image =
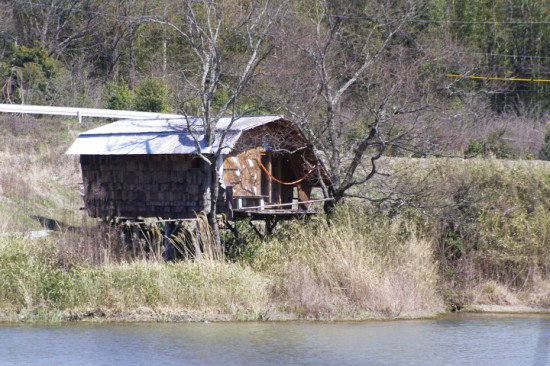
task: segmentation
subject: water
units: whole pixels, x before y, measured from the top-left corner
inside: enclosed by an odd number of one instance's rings
[[[510,316],[472,315],[457,315],[435,320],[351,322],[225,323],[124,324],[0,325],[0,365],[261,365],[550,365],[550,315]]]

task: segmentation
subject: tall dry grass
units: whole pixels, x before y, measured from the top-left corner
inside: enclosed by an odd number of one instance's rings
[[[209,224],[207,216],[203,211],[196,215],[196,220],[189,222],[180,224],[179,230],[170,237],[170,243],[173,247],[177,258],[183,259],[208,260],[212,260],[225,261],[225,254],[223,248],[217,244],[212,229]]]
[[[0,232],[10,232],[42,229],[45,224],[36,218],[51,219],[71,225],[76,225],[82,219],[79,210],[80,200],[78,196],[79,185],[81,181],[78,157],[63,155],[77,133],[90,125],[80,125],[64,121],[42,120],[2,115],[0,119]]]
[[[363,203],[346,205],[339,208],[329,224],[322,219],[280,225],[272,236],[262,242],[245,231],[232,246],[228,257],[209,244],[210,233],[203,220],[170,239],[184,261],[166,264],[162,258],[165,243],[162,226],[154,225],[109,227],[84,218],[79,210],[81,199],[78,195],[79,171],[78,160],[62,155],[78,131],[89,127],[59,122],[0,120],[0,158],[0,300],[0,313],[40,315],[55,312],[62,314],[125,314],[143,310],[160,317],[185,313],[229,314],[229,318],[258,319],[273,311],[319,318],[366,316],[411,316],[435,312],[444,305],[458,307],[469,304],[488,304],[550,306],[550,253],[548,221],[550,217],[550,163],[527,161],[436,159],[382,159],[379,169],[392,175],[381,180],[373,180],[357,191],[375,198],[388,198],[373,208]],[[11,235],[15,232],[42,228],[54,229],[52,237],[39,239]]]
[[[321,221],[307,225],[295,225],[290,228],[288,237],[270,239],[262,248],[253,263],[254,268],[275,278],[272,294],[274,300],[282,307],[306,316],[320,317],[348,315],[353,316],[369,314],[388,317],[413,316],[443,309],[443,302],[438,293],[438,276],[437,265],[433,258],[433,243],[419,233],[405,221],[382,218],[371,215],[361,207],[342,206],[330,224]]]
[[[223,313],[231,319],[260,319],[275,311],[291,316],[329,318],[379,316],[388,317],[426,315],[442,309],[442,301],[437,292],[437,266],[432,256],[431,243],[421,237],[406,222],[377,219],[372,216],[358,216],[362,210],[342,209],[330,225],[322,221],[288,227],[258,247],[251,262],[243,260],[231,261],[202,257],[167,264],[158,257],[136,257],[115,247],[111,232],[88,234],[104,244],[94,246],[91,242],[84,243],[86,231],[76,235],[72,232],[34,240],[17,237],[0,237],[0,308],[5,312],[40,318],[41,314],[61,313],[67,318],[85,314],[124,315],[142,311],[157,314],[159,318],[190,314],[210,317]]]

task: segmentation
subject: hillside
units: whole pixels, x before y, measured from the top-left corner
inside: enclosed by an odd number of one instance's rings
[[[49,229],[62,229],[82,223],[82,215],[79,210],[82,205],[79,193],[82,180],[78,161],[78,157],[63,155],[79,132],[89,129],[93,124],[87,123],[79,124],[73,120],[61,119],[37,119],[26,117],[2,115],[0,119],[0,233],[7,233]]]
[[[181,0],[159,1],[132,0],[121,4],[115,1],[79,0],[68,3],[64,0],[14,1],[4,2],[0,24],[0,102],[11,103],[165,111],[189,114],[272,113],[292,116],[320,139],[315,144],[327,143],[329,134],[339,137],[335,148],[341,151],[352,151],[376,123],[384,142],[392,144],[391,155],[428,154],[460,155],[479,152],[484,147],[507,158],[548,157],[540,153],[548,120],[550,62],[550,12],[545,0],[525,0],[480,2],[447,2],[438,0],[340,3],[324,0],[278,1],[241,1],[202,2]],[[391,138],[414,126],[414,133],[395,141]],[[208,40],[206,29],[219,36]],[[506,78],[518,78],[524,81],[511,81]]]

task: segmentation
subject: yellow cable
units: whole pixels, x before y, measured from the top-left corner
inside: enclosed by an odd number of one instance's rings
[[[509,78],[499,77],[475,76],[471,76],[456,74],[445,74],[443,75],[447,77],[462,78],[476,79],[487,80],[510,81],[514,81],[535,82],[550,82],[550,79],[539,79],[519,78],[513,77]]]

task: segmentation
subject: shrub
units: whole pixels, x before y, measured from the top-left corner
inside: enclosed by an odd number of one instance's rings
[[[167,101],[168,95],[168,88],[166,83],[162,80],[146,79],[140,83],[136,89],[134,101],[134,108],[139,111],[162,112],[170,112],[171,109]]]
[[[478,157],[478,156],[491,154],[493,156],[499,159],[508,159],[512,157],[512,148],[509,142],[504,138],[505,130],[499,129],[488,136],[486,140],[477,140],[479,139],[470,140],[464,154],[466,158]]]
[[[121,110],[127,110],[132,107],[133,99],[132,94],[128,86],[125,82],[118,83],[109,82],[105,84],[103,93],[103,97],[105,104],[108,109]]]
[[[470,140],[468,143],[467,147],[464,152],[464,157],[466,158],[470,158],[477,157],[483,155],[484,152],[484,148],[483,143],[478,140]]]
[[[37,41],[30,47],[19,45],[11,44],[4,60],[0,60],[0,72],[5,80],[2,92],[2,98],[5,102],[29,104],[42,104],[47,103],[54,98],[56,87],[58,87],[56,78],[59,74],[60,66],[53,58],[49,57],[48,53],[42,44]]]

